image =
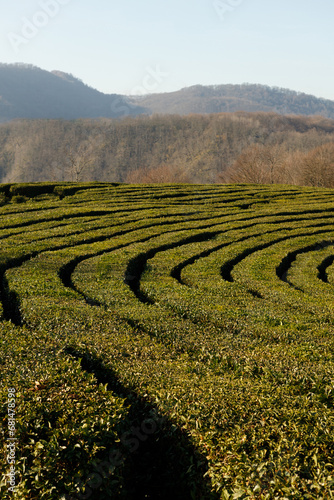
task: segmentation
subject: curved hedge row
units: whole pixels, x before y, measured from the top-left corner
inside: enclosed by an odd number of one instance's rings
[[[7,197],[0,211],[0,320],[1,412],[4,473],[0,484],[1,498],[74,500],[83,498],[102,499],[325,499],[334,497],[334,377],[333,373],[334,331],[334,212],[333,191],[285,186],[235,185],[224,186],[77,184],[63,186],[43,184],[0,187]],[[15,436],[16,445],[14,494],[8,488],[8,413],[6,404],[8,387],[16,390]]]

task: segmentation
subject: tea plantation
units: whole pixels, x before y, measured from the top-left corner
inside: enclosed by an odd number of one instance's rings
[[[91,500],[310,499],[334,499],[334,190],[262,185],[141,185],[46,183],[0,186],[0,286],[1,468],[0,499]]]

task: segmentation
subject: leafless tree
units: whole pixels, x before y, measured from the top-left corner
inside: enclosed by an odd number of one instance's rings
[[[103,136],[99,135],[97,136],[92,136],[78,143],[73,143],[67,142],[64,146],[62,157],[63,159],[63,163],[60,167],[63,173],[63,181],[65,177],[69,177],[71,181],[77,182],[83,180],[85,174],[87,174],[90,167],[93,167],[95,161],[97,161],[99,152],[102,148],[104,144]]]
[[[302,183],[310,186],[334,188],[334,142],[331,142],[313,149],[310,153],[306,155],[302,165]]]
[[[234,183],[269,183],[273,184],[286,182],[287,176],[286,168],[287,152],[279,145],[267,146],[255,144],[245,149],[239,156],[231,167],[226,172],[224,177],[226,181]]]

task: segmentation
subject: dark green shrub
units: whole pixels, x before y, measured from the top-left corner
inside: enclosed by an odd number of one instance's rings
[[[26,202],[29,198],[23,195],[16,195],[12,196],[12,202],[15,203],[22,203]]]
[[[8,200],[5,194],[0,192],[0,206],[2,206],[6,204]]]
[[[8,198],[10,195],[10,189],[12,185],[13,184],[0,184],[0,193],[4,193]]]
[[[58,195],[59,199],[63,199],[65,195],[65,188],[62,186],[55,186],[53,191],[55,195]]]
[[[36,196],[43,194],[49,194],[53,193],[55,185],[54,183],[30,183],[28,184],[15,184],[11,185],[10,189],[10,193],[12,196],[16,195],[20,195],[25,196],[30,198],[34,198]]]

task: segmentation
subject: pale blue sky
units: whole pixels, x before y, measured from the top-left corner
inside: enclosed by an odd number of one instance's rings
[[[0,62],[23,62],[33,64],[47,70],[56,69],[72,73],[89,85],[107,93],[133,94],[171,91],[195,84],[258,83],[287,88],[334,100],[334,67],[333,63],[334,43],[334,4],[333,0],[144,0],[0,0],[1,11],[0,32]]]

